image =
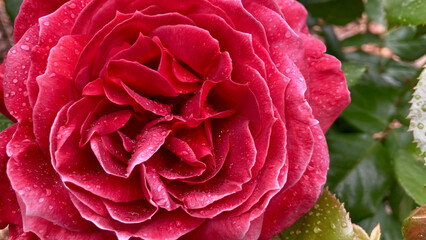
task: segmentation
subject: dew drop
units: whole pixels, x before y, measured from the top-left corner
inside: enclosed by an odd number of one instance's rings
[[[291,36],[291,34],[288,30],[285,34],[286,39],[287,38],[290,38]]]
[[[15,52],[16,54],[16,50],[14,48],[11,52],[14,54]]]
[[[424,128],[424,124],[422,123],[418,123],[417,127],[420,129],[423,129]]]
[[[342,225],[343,228],[346,228],[347,227],[347,223],[345,222],[343,222]]]
[[[313,233],[318,233],[322,231],[319,227],[314,227],[313,231],[315,232]]]
[[[28,45],[23,44],[19,47],[24,50],[29,50],[30,49]]]
[[[44,202],[45,199],[43,198],[41,198],[37,201],[40,203]]]
[[[76,4],[75,3],[71,3],[69,6],[69,8],[74,9],[76,8]]]
[[[49,26],[50,24],[50,22],[46,21],[42,23],[44,24],[42,25]]]
[[[422,97],[419,95],[415,95],[414,98],[418,100],[419,99]]]

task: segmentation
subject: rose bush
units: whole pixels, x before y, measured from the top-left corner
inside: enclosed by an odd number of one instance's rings
[[[328,154],[324,133],[349,101],[349,94],[339,61],[325,53],[324,45],[310,35],[305,24],[306,10],[298,2],[291,0],[248,0],[244,1],[206,0],[171,1],[167,0],[24,0],[15,24],[14,36],[16,44],[9,52],[2,66],[3,82],[2,112],[16,123],[1,133],[0,142],[0,226],[9,225],[11,239],[177,239],[268,239],[288,227],[312,207],[322,190],[328,167]]]

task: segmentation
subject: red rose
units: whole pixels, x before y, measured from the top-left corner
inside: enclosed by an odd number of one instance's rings
[[[48,239],[244,239],[268,239],[289,226],[313,206],[323,187],[328,167],[328,155],[324,133],[349,101],[349,95],[339,61],[324,53],[324,44],[309,35],[305,22],[306,11],[298,2],[291,0],[252,0],[240,1],[218,0],[70,0],[25,0],[16,21],[14,34],[16,45],[10,50],[2,67],[3,76],[4,112],[17,122],[0,134],[0,187],[0,225],[10,224],[11,239],[22,237]]]

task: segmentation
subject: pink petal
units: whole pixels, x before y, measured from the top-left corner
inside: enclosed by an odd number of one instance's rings
[[[36,25],[35,25],[26,32],[23,39],[16,43],[8,52],[3,84],[4,90],[5,104],[9,112],[14,118],[20,122],[30,119],[32,116],[32,110],[29,103],[27,88],[26,84],[28,76],[28,71],[31,65],[31,50],[38,40],[35,36],[38,29]]]
[[[131,173],[136,166],[148,160],[164,143],[167,137],[171,132],[168,126],[161,125],[157,125],[150,128],[144,130],[140,136],[140,138],[136,144],[134,153],[129,161],[127,169],[127,177]]]
[[[17,195],[22,200],[21,209],[24,216],[32,216],[41,217],[62,227],[76,231],[87,231],[94,228],[86,223],[88,222],[82,219],[68,197],[68,191],[61,182],[57,174],[50,165],[50,161],[43,155],[33,139],[31,128],[27,126],[19,125],[13,138],[8,145],[8,151],[11,155],[11,159],[8,162],[7,171],[11,184]],[[65,211],[69,215],[63,215]],[[24,204],[25,210],[23,208]]]
[[[64,36],[50,52],[46,72],[37,78],[37,82],[39,87],[39,94],[34,109],[33,117],[34,127],[34,132],[40,147],[46,154],[48,152],[49,144],[49,138],[50,126],[52,125],[58,111],[66,104],[74,99],[74,95],[72,77],[76,63],[79,57],[79,53],[85,43],[85,39],[72,36]]]
[[[28,86],[28,92],[31,106],[34,106],[37,98],[39,89],[36,80],[37,77],[45,72],[50,51],[58,42],[60,38],[66,35],[69,35],[76,16],[86,4],[89,0],[80,1],[78,0],[71,0],[60,7],[54,12],[48,15],[41,17],[38,21],[39,31],[37,31],[37,35],[32,38],[39,40],[36,46],[32,48],[31,58],[32,62],[31,67],[29,70],[29,74],[27,86]],[[79,49],[74,50],[79,52]]]
[[[24,0],[20,8],[20,13],[15,20],[14,37],[14,42],[18,42],[29,28],[35,24],[39,18],[53,12],[63,4],[69,0],[54,0],[50,1],[38,0]]]
[[[208,72],[211,60],[215,58],[220,53],[219,44],[208,32],[198,27],[187,25],[183,25],[169,26],[165,25],[158,28],[151,32],[150,36],[158,36],[163,46],[171,52],[174,57],[188,65],[198,73],[204,75]],[[180,41],[176,41],[176,39],[181,39]]]
[[[315,142],[313,155],[307,168],[301,179],[292,187],[288,190],[282,191],[273,198],[267,208],[265,214],[264,223],[260,239],[269,239],[277,234],[287,228],[308,211],[315,203],[321,193],[326,180],[326,175],[328,168],[329,159],[327,146],[325,138],[319,125],[312,126],[312,132],[315,137]]]
[[[116,232],[117,238],[127,240],[132,237],[137,237],[145,239],[176,239],[198,227],[204,220],[203,219],[193,218],[189,216],[181,210],[179,209],[172,211],[161,210],[154,215],[151,220],[138,224],[124,224],[97,214],[87,206],[75,198],[72,198],[76,207],[77,207],[82,214],[83,217],[93,222],[101,229],[105,229]]]
[[[115,78],[119,79],[133,90],[139,93],[144,96],[148,97],[153,95],[170,96],[178,96],[175,89],[168,80],[161,76],[158,72],[151,69],[136,62],[131,62],[123,59],[121,60],[115,60],[110,62],[108,66],[108,76],[106,79],[107,82],[110,78]],[[122,71],[122,69],[126,69],[126,71]]]
[[[53,125],[50,138],[52,158],[52,162],[57,172],[61,175],[61,179],[67,184],[74,184],[93,193],[94,194],[116,202],[123,202],[137,200],[143,198],[140,181],[137,181],[135,176],[127,179],[110,175],[104,172],[90,148],[79,148],[80,137],[78,127],[82,125],[84,119],[97,103],[97,99],[84,98],[70,106],[64,107],[58,114]]]
[[[109,174],[120,177],[125,177],[126,171],[126,165],[124,164],[109,153],[104,147],[100,136],[95,136],[91,138],[90,143],[91,148],[94,154],[98,160],[104,171]]]
[[[8,240],[39,240],[39,239],[36,234],[35,234],[32,232],[24,232],[22,226],[13,224],[10,224],[8,227],[9,233]]]
[[[293,0],[279,0],[278,2],[288,22],[304,42],[306,48],[305,53],[305,57],[309,66],[308,92],[307,94],[309,103],[312,108],[315,118],[319,120],[322,129],[325,133],[341,112],[349,103],[350,99],[345,78],[343,72],[340,70],[341,66],[339,61],[330,55],[324,54],[325,50],[324,44],[319,40],[309,35],[306,23],[307,12],[303,5]]]
[[[11,140],[14,133],[16,129],[17,125],[16,124],[4,130],[0,134],[0,193],[1,191],[0,200],[0,228],[5,228],[9,224],[21,224],[21,214],[19,206],[17,201],[15,192],[12,188],[8,177],[6,173],[6,166],[9,159],[6,153],[6,144]]]

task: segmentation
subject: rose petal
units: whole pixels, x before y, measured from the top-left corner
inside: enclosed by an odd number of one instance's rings
[[[34,233],[30,232],[24,232],[22,226],[13,224],[9,224],[8,229],[9,233],[8,240],[39,240],[39,238]]]
[[[94,194],[116,202],[124,202],[136,200],[143,198],[143,195],[139,181],[135,180],[136,176],[125,179],[107,174],[103,171],[91,149],[77,147],[80,140],[79,131],[76,131],[84,120],[85,115],[98,103],[96,99],[84,98],[70,106],[64,107],[58,114],[53,125],[50,138],[52,163],[56,170],[61,175],[61,179],[68,184],[74,184],[88,190]]]
[[[73,198],[74,203],[81,213],[83,217],[95,223],[99,228],[114,231],[119,239],[127,240],[132,237],[139,237],[145,239],[176,239],[198,227],[205,220],[191,217],[179,209],[169,212],[165,210],[161,210],[154,215],[151,220],[143,223],[131,225],[132,224],[125,224],[109,219],[97,214],[77,199]]]
[[[105,81],[109,81],[109,78],[118,78],[129,87],[142,95],[147,97],[155,95],[168,96],[177,96],[176,90],[172,84],[166,79],[159,74],[158,72],[151,69],[136,62],[133,62],[121,59],[122,60],[115,60],[110,62],[108,66],[108,76]],[[127,69],[126,71],[122,71],[122,69]]]
[[[40,90],[38,96],[34,109],[33,117],[34,127],[34,132],[40,147],[44,153],[48,154],[49,142],[49,138],[50,126],[52,125],[57,113],[65,104],[74,99],[74,93],[72,85],[73,84],[71,76],[73,75],[74,69],[79,56],[78,52],[75,50],[81,51],[86,41],[84,37],[67,36],[62,38],[61,38],[57,45],[52,49],[50,53],[46,71],[45,73],[37,78],[37,82]]]
[[[30,119],[32,114],[32,110],[29,103],[26,82],[27,84],[28,72],[31,65],[31,49],[36,44],[37,38],[32,37],[37,34],[38,28],[36,24],[25,33],[24,38],[9,50],[7,57],[7,62],[4,75],[3,84],[4,89],[5,105],[12,116],[19,122]]]
[[[63,4],[69,0],[54,0],[50,1],[38,0],[25,0],[21,5],[20,9],[20,13],[15,20],[14,37],[14,42],[18,42],[29,28],[35,24],[36,24],[38,19],[43,16],[47,15],[50,13],[55,11],[59,7]]]
[[[0,228],[5,228],[9,224],[21,224],[21,214],[14,190],[12,188],[8,177],[6,173],[6,166],[9,159],[6,153],[6,144],[11,140],[14,133],[17,127],[16,124],[4,130],[0,134],[0,193],[1,191],[0,200],[0,206],[2,206],[0,209]]]
[[[127,176],[131,175],[130,174],[137,165],[142,163],[148,160],[164,143],[167,137],[171,131],[167,126],[161,125],[157,125],[150,128],[144,130],[140,137],[136,145],[134,153],[129,161],[127,169]]]
[[[307,168],[301,179],[291,188],[280,192],[272,199],[267,208],[265,214],[264,223],[260,239],[269,239],[288,227],[308,211],[315,203],[321,193],[326,180],[326,175],[328,168],[328,163],[329,159],[326,141],[321,129],[318,124],[312,127],[312,133],[316,136],[313,155]]]
[[[49,160],[45,158],[36,144],[32,135],[31,130],[28,126],[19,125],[12,139],[8,145],[8,151],[11,157],[7,165],[7,174],[11,182],[12,187],[22,201],[25,207],[25,212],[21,203],[20,205],[24,216],[34,216],[41,217],[60,226],[71,230],[80,231],[87,231],[94,228],[82,219],[70,201],[68,196],[68,192],[60,180],[58,176],[51,167]],[[62,213],[68,212],[68,216]]]
[[[126,165],[119,161],[106,150],[103,145],[101,137],[97,136],[95,136],[91,138],[90,143],[91,148],[103,169],[104,169],[106,173],[116,176],[121,177],[125,177],[126,173]]]

